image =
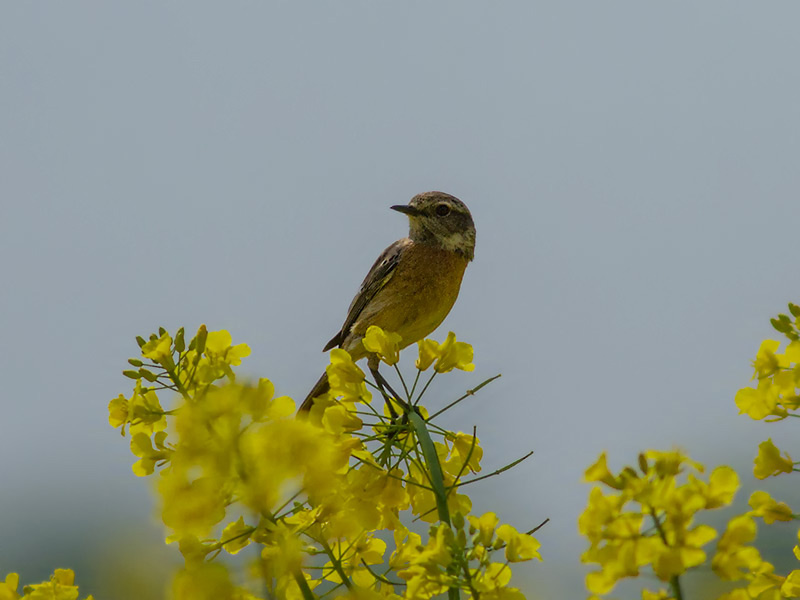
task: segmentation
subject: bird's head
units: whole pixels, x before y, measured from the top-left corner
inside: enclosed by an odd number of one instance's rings
[[[410,221],[409,238],[415,242],[434,245],[449,251],[457,252],[469,260],[473,260],[475,247],[476,231],[472,217],[466,205],[456,197],[442,192],[432,191],[415,195],[407,205],[395,205],[390,208],[408,215]]]

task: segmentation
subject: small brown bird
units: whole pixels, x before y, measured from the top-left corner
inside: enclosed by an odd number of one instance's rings
[[[454,196],[439,191],[431,191],[416,196],[406,205],[396,205],[390,207],[409,216],[409,236],[393,243],[378,258],[371,268],[352,302],[340,331],[325,345],[323,352],[338,346],[349,352],[355,362],[367,356],[370,369],[377,370],[378,358],[363,347],[362,340],[368,328],[373,325],[401,335],[401,348],[419,341],[436,329],[448,314],[457,299],[466,265],[474,258],[476,232],[472,217],[466,205]],[[327,373],[323,373],[300,407],[300,411],[307,411],[313,406],[315,398],[327,392],[329,388]]]

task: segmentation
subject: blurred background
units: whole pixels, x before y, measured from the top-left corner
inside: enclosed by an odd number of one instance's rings
[[[680,447],[708,465],[732,464],[743,477],[740,508],[753,488],[752,463],[758,442],[769,437],[791,451],[792,429],[787,422],[769,426],[738,415],[733,394],[750,381],[752,359],[762,338],[775,336],[768,319],[800,297],[796,266],[800,144],[799,3],[702,2],[366,2],[106,2],[4,2],[0,9],[0,359],[3,385],[0,432],[0,571],[19,571],[23,583],[46,579],[55,567],[74,567],[81,589],[99,600],[160,597],[178,549],[164,546],[151,482],[132,475],[129,442],[107,424],[107,402],[132,386],[120,373],[138,349],[133,338],[163,327],[226,329],[253,349],[242,372],[272,378],[279,393],[302,399],[327,362],[320,348],[339,328],[351,298],[379,251],[407,232],[406,218],[387,209],[431,188],[455,194],[470,206],[478,229],[476,259],[466,273],[459,301],[434,338],[443,339],[449,329],[475,346],[475,372],[442,377],[430,398],[443,404],[494,373],[504,376],[444,419],[451,428],[468,431],[477,424],[487,473],[534,449],[523,465],[472,490],[476,513],[492,509],[523,531],[551,518],[539,534],[545,563],[517,567],[514,581],[531,598],[579,598],[585,596],[576,521],[589,492],[581,474],[605,450],[614,469],[633,462],[641,449]],[[773,545],[777,556],[790,557],[795,535],[788,526]],[[758,483],[780,497],[780,486]]]

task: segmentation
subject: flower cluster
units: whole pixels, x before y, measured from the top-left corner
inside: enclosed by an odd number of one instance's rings
[[[542,558],[538,552],[539,544],[531,535],[521,533],[509,525],[500,525],[495,513],[486,513],[480,517],[468,516],[466,521],[462,516],[454,519],[453,527],[442,524],[431,526],[427,543],[423,545],[419,535],[404,528],[395,531],[396,550],[389,559],[389,563],[407,584],[406,597],[425,598],[441,594],[454,587],[464,589],[468,598],[524,600],[524,596],[516,589],[507,587],[512,575],[509,563]],[[498,561],[493,559],[501,549],[505,560]]]
[[[56,569],[48,582],[25,586],[22,591],[22,595],[18,594],[19,576],[15,573],[11,573],[6,576],[4,581],[0,583],[0,600],[78,600],[79,594],[78,586],[74,585],[74,571],[67,569]],[[84,600],[92,600],[91,594]]]
[[[423,600],[446,591],[462,591],[469,597],[522,598],[510,585],[511,563],[540,558],[536,539],[500,522],[491,512],[479,517],[471,516],[471,501],[459,488],[477,478],[483,453],[475,434],[447,431],[434,424],[419,401],[435,375],[456,369],[472,371],[472,348],[449,334],[446,342],[420,341],[417,378],[410,390],[400,376],[406,398],[387,396],[383,412],[374,406],[366,377],[345,350],[332,350],[327,371],[330,389],[303,418],[294,418],[295,401],[275,394],[274,384],[264,378],[254,384],[240,384],[233,370],[250,351],[245,344],[234,345],[228,331],[208,332],[204,325],[187,345],[182,329],[173,337],[164,329],[139,342],[142,357],[129,360],[134,369],[124,373],[136,381],[130,398],[122,395],[109,403],[109,424],[130,435],[136,476],[158,475],[162,520],[170,531],[167,542],[177,542],[186,566],[173,580],[173,596],[178,599],[256,599],[252,587],[237,585],[227,567],[213,558],[223,552],[234,555],[249,547],[258,549],[248,572],[256,575],[269,597],[309,600],[339,588],[354,598],[402,598]],[[371,326],[364,341],[365,347],[388,366],[398,363],[400,337]],[[402,521],[405,513],[432,525],[425,539]],[[161,397],[165,391],[178,398],[177,404],[164,410]],[[433,365],[433,375],[417,389],[421,373]],[[388,547],[385,539],[394,539],[394,550]]]
[[[757,379],[757,388],[748,387],[740,390],[736,396],[736,403],[741,413],[745,413],[753,419],[773,421],[783,419],[794,414],[800,406],[800,395],[797,390],[800,386],[800,306],[790,303],[789,310],[792,316],[781,314],[771,320],[773,327],[785,336],[788,342],[783,352],[778,352],[782,342],[775,340],[764,340],[761,345],[753,362],[754,371],[753,379]]]
[[[603,595],[609,593],[620,579],[639,576],[643,568],[649,569],[661,581],[670,584],[674,591],[679,576],[706,561],[705,546],[716,537],[716,531],[708,525],[694,523],[699,511],[715,509],[729,504],[739,486],[737,474],[728,467],[719,467],[712,472],[706,482],[698,477],[704,468],[678,451],[662,452],[651,450],[639,456],[637,468],[628,466],[615,475],[608,469],[605,453],[585,472],[586,481],[601,483],[612,491],[606,494],[600,486],[592,487],[587,507],[579,520],[579,530],[590,541],[590,546],[582,558],[583,562],[598,564],[601,568],[586,575],[586,586],[592,594]]]
[[[774,328],[785,336],[788,342],[783,352],[778,352],[782,342],[775,340],[763,340],[753,362],[754,372],[753,379],[757,379],[757,386],[740,389],[736,394],[735,401],[740,411],[755,420],[764,420],[771,422],[782,420],[790,416],[799,417],[798,410],[800,406],[800,334],[797,330],[800,326],[800,307],[790,302],[789,309],[792,317],[782,314],[771,320]],[[760,479],[792,472],[795,464],[787,453],[779,450],[769,438],[760,444],[758,454],[754,461],[754,475]]]
[[[730,520],[726,530],[720,539],[712,567],[720,578],[732,581],[744,581],[746,586],[734,590],[724,596],[724,600],[736,600],[792,598],[800,597],[800,569],[793,570],[786,576],[777,575],[773,565],[763,559],[758,549],[751,545],[756,536],[756,518],[761,518],[767,526],[777,521],[792,521],[799,518],[787,504],[774,499],[765,491],[752,492],[749,502],[751,511]],[[756,387],[746,387],[737,392],[735,402],[740,411],[755,420],[778,421],[791,417],[798,417],[800,376],[800,306],[790,303],[788,307],[791,315],[781,314],[771,320],[773,327],[787,339],[787,346],[780,352],[781,341],[763,340],[753,362]],[[780,450],[770,438],[760,443],[754,462],[754,475],[758,480],[795,471],[795,465],[788,453]],[[800,560],[800,544],[794,547],[794,555]]]
[[[754,516],[762,516],[767,523],[777,520],[787,520],[788,506],[774,501],[764,492],[754,492],[749,500],[752,511],[735,517],[730,520],[718,543],[717,550],[712,562],[713,571],[722,579],[728,581],[746,581],[745,587],[738,588],[721,596],[718,600],[777,600],[781,598],[800,598],[800,570],[795,570],[785,577],[774,573],[774,566],[762,558],[757,548],[751,545],[756,536],[756,525]],[[795,555],[800,559],[800,546],[795,546]]]
[[[781,344],[778,340],[763,340],[753,363],[754,369],[753,379],[757,379],[757,388],[747,387],[737,391],[735,400],[740,412],[746,414],[755,420],[762,420],[772,421],[785,419],[800,407],[800,398],[797,391],[800,386],[800,341],[790,341],[782,353],[777,352]]]

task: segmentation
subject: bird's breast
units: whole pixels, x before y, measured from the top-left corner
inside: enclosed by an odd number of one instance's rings
[[[465,269],[469,261],[460,254],[424,244],[416,243],[406,247],[391,278],[367,306],[351,330],[355,337],[362,337],[370,325],[376,325],[387,331],[393,331],[401,335],[403,347],[414,343],[428,335],[439,326],[451,309],[457,298]]]

